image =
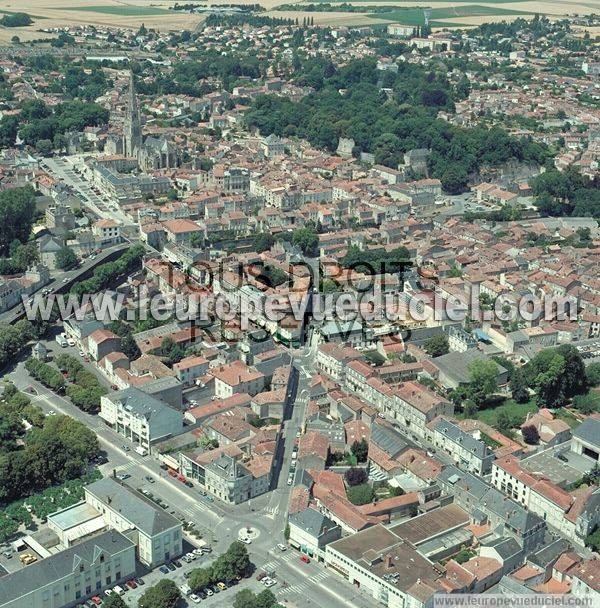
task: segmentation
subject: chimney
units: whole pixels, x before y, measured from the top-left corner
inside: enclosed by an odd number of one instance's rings
[[[391,569],[393,564],[392,563],[392,559],[391,555],[387,555],[385,559],[385,566],[387,569]]]

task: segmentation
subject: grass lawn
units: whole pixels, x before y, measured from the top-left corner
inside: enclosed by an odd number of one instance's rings
[[[163,8],[126,5],[119,6],[111,5],[98,5],[96,6],[78,6],[62,7],[61,10],[71,10],[109,14],[119,15],[120,16],[130,16],[134,17],[141,16],[149,16],[167,14],[173,14],[173,12]]]
[[[524,404],[519,404],[511,399],[508,399],[500,406],[493,408],[481,410],[477,413],[477,419],[495,427],[498,415],[502,412],[506,412],[511,418],[517,421],[516,426],[520,426],[529,412],[537,412],[539,409],[533,400]]]
[[[457,17],[484,16],[511,15],[527,15],[532,13],[487,5],[466,5],[449,8],[436,8],[431,10],[430,21],[433,26],[435,24],[435,20],[450,19]],[[423,8],[397,8],[399,9],[383,13],[369,13],[367,17],[399,22],[406,25],[424,25],[424,19]]]
[[[571,412],[564,408],[559,408],[555,413],[555,417],[565,422],[573,429],[580,425],[580,422]]]

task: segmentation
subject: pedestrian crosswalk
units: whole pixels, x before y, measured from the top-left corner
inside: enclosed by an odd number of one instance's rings
[[[310,576],[310,580],[305,580],[305,581],[292,584],[288,584],[285,580],[278,589],[278,596],[295,594],[304,595],[308,589],[323,582],[331,576],[329,572],[325,571],[322,571],[316,574]]]

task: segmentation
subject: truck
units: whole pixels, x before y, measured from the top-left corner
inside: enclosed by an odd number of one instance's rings
[[[62,333],[56,336],[56,342],[63,348],[68,346],[68,342],[66,337],[64,333]]]
[[[148,453],[146,449],[144,447],[140,446],[136,446],[135,448],[135,452],[142,456],[146,456]]]

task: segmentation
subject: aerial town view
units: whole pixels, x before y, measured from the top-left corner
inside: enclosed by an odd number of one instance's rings
[[[82,0],[0,0],[0,608],[596,608],[600,606],[600,0]]]

